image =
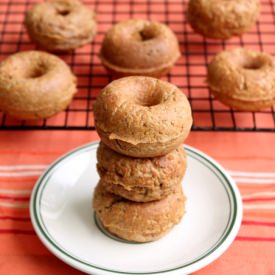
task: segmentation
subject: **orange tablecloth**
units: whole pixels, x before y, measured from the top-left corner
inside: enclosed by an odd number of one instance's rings
[[[215,274],[237,274],[248,275],[275,274],[275,155],[275,135],[266,133],[202,132],[192,132],[186,143],[203,151],[217,160],[229,170],[235,179],[242,193],[244,205],[244,217],[240,231],[236,239],[229,249],[217,260],[197,273],[202,275]],[[13,132],[0,132],[0,274],[81,274],[59,260],[46,249],[35,234],[30,221],[28,205],[31,190],[43,168],[62,154],[75,147],[99,139],[94,131],[45,131]],[[236,171],[250,172],[246,174],[235,173]]]

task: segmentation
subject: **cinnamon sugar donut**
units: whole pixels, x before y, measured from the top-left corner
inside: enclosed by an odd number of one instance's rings
[[[242,48],[236,48],[238,49],[224,51],[217,54],[208,66],[208,82],[210,89],[214,96],[225,104],[237,110],[252,111],[257,111],[275,104],[275,59],[270,55],[266,53]]]
[[[149,77],[134,76],[119,79],[112,82],[104,88],[98,97],[94,105],[94,109],[95,125],[98,133],[104,143],[114,150],[122,154],[135,157],[152,157],[164,155],[178,147],[185,139],[189,134],[192,122],[191,110],[190,105],[185,95],[174,85],[164,81]]]
[[[181,146],[165,155],[160,157],[150,158],[134,158],[125,156],[117,153],[109,148],[101,142],[97,151],[97,168],[101,178],[101,182],[107,191],[113,193],[130,200],[140,202],[145,202],[162,199],[171,193],[181,181],[186,169],[186,155],[184,150]]]
[[[136,242],[147,242],[159,239],[164,235],[176,224],[181,220],[185,210],[185,199],[180,185],[169,195],[164,199],[157,201],[142,203],[134,202],[124,199],[119,196],[107,192],[100,182],[96,188],[93,200],[93,207],[99,219],[104,227],[113,234],[123,239]]]
[[[50,51],[66,51],[78,48],[92,41],[93,38],[96,32],[96,26],[95,13],[87,7],[77,0],[49,0],[44,2],[34,5],[33,8],[26,13],[25,24],[31,40],[43,48]]]
[[[73,96],[76,92],[76,79],[67,64],[59,58],[53,55],[44,52],[34,51],[27,51],[13,54],[0,63],[0,108],[7,114],[20,119],[37,119],[46,118],[52,116],[58,112],[64,110],[69,104]]]
[[[188,6],[187,14],[188,20],[192,28],[197,32],[208,38],[221,39],[227,39],[233,36],[238,36],[250,30],[253,25],[254,25],[259,14],[260,2],[259,0],[232,0],[228,1],[222,0],[190,0]]]
[[[100,58],[104,66],[112,73],[118,76],[139,75],[151,76],[158,77],[169,72],[180,55],[179,47],[177,39],[174,33],[165,25],[158,22],[154,22],[143,20],[132,19],[127,21],[121,22],[113,26],[106,34],[103,42],[100,54]]]

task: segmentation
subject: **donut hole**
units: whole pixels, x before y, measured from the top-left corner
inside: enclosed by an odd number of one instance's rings
[[[137,40],[142,42],[146,42],[146,41],[154,39],[157,36],[156,29],[153,25],[146,25],[140,30],[139,30],[136,36]]]
[[[66,10],[58,12],[59,15],[63,16],[67,16],[70,12],[69,10]]]
[[[134,98],[134,101],[137,105],[145,107],[150,107],[155,106],[161,104],[162,100],[161,95],[161,91],[156,90],[152,92],[144,91],[142,90],[138,92]]]
[[[144,28],[146,29],[144,29],[139,32],[140,38],[141,36],[141,41],[147,41],[152,39],[155,38],[155,34],[152,30],[148,29]]]
[[[24,70],[20,70],[22,71],[18,73],[24,78],[29,79],[36,79],[41,77],[47,73],[47,68],[41,64],[40,64],[36,66],[25,66]]]
[[[244,60],[243,65],[242,63],[242,68],[248,70],[259,70],[262,66],[263,68],[264,63],[263,60],[262,60],[258,57],[256,58],[252,58]]]
[[[136,102],[138,105],[146,107],[150,107],[155,106],[160,104],[161,102],[160,98],[154,97],[150,97],[152,98],[144,98],[144,99],[137,102]]]
[[[67,7],[57,7],[56,10],[57,14],[61,16],[65,16],[64,17],[70,14],[71,12],[71,10]]]
[[[45,73],[45,71],[39,68],[32,70],[28,72],[25,76],[25,78],[29,78],[33,79],[34,78],[38,78],[44,75]]]

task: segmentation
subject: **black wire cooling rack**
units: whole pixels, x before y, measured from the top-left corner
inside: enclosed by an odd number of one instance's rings
[[[70,65],[78,80],[78,92],[71,104],[66,110],[47,120],[35,121],[19,121],[0,113],[0,130],[19,129],[63,129],[94,130],[92,104],[102,88],[113,79],[103,68],[98,57],[99,49],[105,33],[110,27],[117,22],[131,18],[140,18],[160,21],[170,26],[177,35],[181,46],[182,56],[170,74],[163,78],[177,85],[188,97],[192,106],[194,122],[192,130],[253,131],[275,131],[275,116],[274,107],[258,112],[242,112],[234,111],[222,104],[211,96],[205,82],[206,76],[206,66],[214,54],[224,49],[242,46],[275,54],[275,3],[271,0],[262,0],[261,7],[261,17],[252,30],[248,33],[239,38],[233,38],[225,42],[206,39],[192,31],[186,20],[185,14],[188,0],[98,0],[90,1],[82,1],[97,12],[98,32],[93,43],[69,53],[58,55]],[[38,49],[30,42],[23,24],[24,14],[33,4],[40,1],[16,0],[0,0],[0,61],[15,52],[33,49]]]

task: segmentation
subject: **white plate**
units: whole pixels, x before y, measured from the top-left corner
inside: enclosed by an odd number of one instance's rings
[[[92,143],[76,149],[62,157],[49,167],[38,181],[33,191],[31,199],[31,219],[36,232],[41,240],[53,254],[68,264],[84,272],[95,274],[178,274],[182,275],[193,272],[205,266],[217,258],[227,249],[234,239],[239,229],[242,216],[242,205],[239,192],[235,184],[222,167],[206,155],[188,146],[184,146],[188,156],[188,168],[182,184],[187,198],[186,213],[181,222],[177,225],[164,237],[158,241],[142,244],[124,242],[107,234],[102,229],[96,221],[95,216],[91,207],[92,193],[99,179],[96,169],[96,151],[99,143]]]

